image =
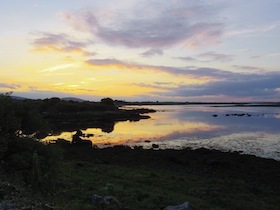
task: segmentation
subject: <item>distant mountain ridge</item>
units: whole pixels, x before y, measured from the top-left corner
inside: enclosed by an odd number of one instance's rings
[[[17,100],[24,100],[28,99],[28,98],[16,96],[11,96],[12,99]]]
[[[63,97],[65,98],[61,98],[61,100],[68,101],[82,102],[86,101],[84,100],[79,98],[71,97]]]
[[[68,101],[82,102],[86,101],[84,100],[79,98],[71,97],[63,97],[65,98],[60,98],[61,100]],[[29,98],[22,97],[18,96],[11,96],[12,99],[17,100],[28,100]]]

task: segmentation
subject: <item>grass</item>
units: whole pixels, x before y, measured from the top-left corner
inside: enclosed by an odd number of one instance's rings
[[[215,210],[230,209],[234,210],[241,209],[275,209],[279,209],[279,195],[265,191],[254,190],[246,183],[241,181],[237,183],[218,176],[209,176],[188,174],[162,170],[122,166],[115,166],[86,163],[79,167],[79,162],[72,162],[64,163],[61,169],[61,175],[59,179],[61,185],[57,189],[56,196],[59,200],[55,201],[61,206],[66,206],[70,209],[99,209],[92,204],[91,199],[93,194],[97,194],[102,196],[109,195],[116,197],[122,205],[124,209],[162,209],[166,206],[180,204],[188,200],[191,205],[192,209],[204,209]]]
[[[12,180],[3,181],[1,176],[0,191],[0,199],[13,200],[17,206],[33,209],[89,210],[93,209],[127,209],[131,210],[144,209],[163,209],[170,205],[177,205],[188,201],[192,210],[246,210],[250,209],[259,210],[278,210],[280,205],[279,187],[279,162],[248,156],[201,150],[197,151],[158,151],[132,150],[125,148],[98,150],[84,149],[67,145],[64,149],[64,160],[58,164],[58,172],[55,178],[56,182],[54,191],[46,194],[35,193],[17,183],[9,185]],[[107,208],[101,203],[92,203],[93,194],[100,196],[113,196],[119,208]],[[215,159],[226,160],[227,165],[218,161],[214,166]],[[4,195],[5,193],[11,196]]]

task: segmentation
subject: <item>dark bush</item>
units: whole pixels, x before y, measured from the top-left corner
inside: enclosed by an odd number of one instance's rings
[[[45,145],[34,139],[20,136],[18,135],[18,131],[23,130],[28,133],[34,132],[42,128],[45,124],[42,117],[39,113],[36,104],[28,101],[16,101],[10,98],[10,93],[5,94],[0,94],[0,165],[1,169],[0,173],[8,175],[22,181],[27,185],[32,187],[32,189],[40,189],[40,192],[48,191],[53,189],[55,184],[54,180],[57,172],[58,167],[57,166],[60,160],[61,154],[57,147],[53,145]]]
[[[9,141],[8,148],[5,153],[2,159],[4,162],[4,171],[11,176],[21,180],[27,185],[32,187],[32,189],[37,190],[44,192],[53,190],[55,186],[55,179],[58,169],[58,165],[61,160],[62,155],[58,147],[54,145],[45,145],[33,139],[27,138],[23,138],[15,137],[14,139]]]

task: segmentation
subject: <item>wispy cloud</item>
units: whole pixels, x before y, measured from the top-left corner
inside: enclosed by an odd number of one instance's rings
[[[249,29],[243,29],[239,30],[231,31],[225,33],[226,36],[245,36],[254,35],[255,37],[256,33],[258,35],[261,33],[265,33],[270,31],[280,26],[278,25],[280,24],[272,24],[272,25],[260,27],[257,27]]]
[[[279,57],[280,59],[280,52],[277,52],[273,53],[267,54],[267,57]]]
[[[113,11],[111,16],[106,18],[106,23],[104,23],[102,15],[93,12],[87,9],[71,12],[63,12],[59,14],[63,21],[74,29],[82,32],[89,33],[95,38],[110,45],[118,45],[133,48],[144,48],[157,49],[179,45],[183,46],[200,45],[206,45],[215,42],[221,38],[224,28],[224,24],[218,21],[216,17],[220,8],[208,6],[198,3],[185,2],[181,3],[172,4],[172,2],[159,4],[149,2],[149,7],[139,6],[145,10],[138,10],[139,4],[131,9],[135,14],[122,14],[118,11]]]
[[[112,66],[117,66],[125,68],[135,67],[134,66],[138,68],[138,66],[138,65],[130,63],[124,62],[120,60],[116,59],[90,59],[86,61],[86,63],[92,66],[103,66],[107,67]],[[140,69],[142,67],[140,66],[139,66]]]
[[[19,88],[22,86],[20,84],[10,83],[0,83],[0,88],[9,89],[10,89],[14,90]]]
[[[175,59],[183,60],[184,61],[189,61],[187,62],[192,61],[198,61],[198,59],[194,57],[188,56],[184,57],[175,57]]]
[[[175,57],[175,59],[179,59],[184,61],[193,62],[229,62],[234,60],[235,56],[236,55],[229,54],[225,54],[213,52],[207,52],[199,54],[193,56],[179,57]]]
[[[140,54],[144,57],[149,57],[157,55],[163,55],[163,51],[160,49],[151,49],[142,53]]]
[[[79,52],[85,54],[89,54],[89,52],[85,50],[89,43],[90,42],[78,41],[74,38],[71,37],[66,34],[61,33],[61,34],[50,33],[46,32],[42,32],[40,33],[36,33],[36,38],[34,38],[32,43],[31,43],[33,46],[35,51],[47,51],[68,52]]]
[[[216,61],[225,62],[232,61],[234,59],[234,55],[224,54],[217,53],[213,52],[207,52],[205,53],[197,55],[199,56],[199,57],[207,59],[206,61]]]
[[[245,70],[260,71],[264,71],[265,69],[259,67],[251,66],[236,65],[233,65],[234,68],[241,70]]]
[[[132,83],[132,85],[142,87],[155,89],[163,91],[171,89],[173,87],[177,87],[178,85],[174,83],[166,82],[159,82],[147,83],[141,82],[143,83]]]
[[[77,67],[80,65],[78,64],[62,64],[60,65],[59,65],[47,68],[40,71],[41,72],[52,72],[61,70],[70,68]]]

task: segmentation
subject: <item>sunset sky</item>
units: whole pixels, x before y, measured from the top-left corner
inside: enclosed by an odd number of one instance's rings
[[[31,98],[76,97],[88,100],[99,100],[105,97],[130,101],[273,101],[280,101],[280,0],[120,0],[116,1],[110,0],[95,1],[91,0],[0,0],[0,44],[1,48],[0,65],[1,74],[0,81],[0,92],[13,91],[13,95]]]

